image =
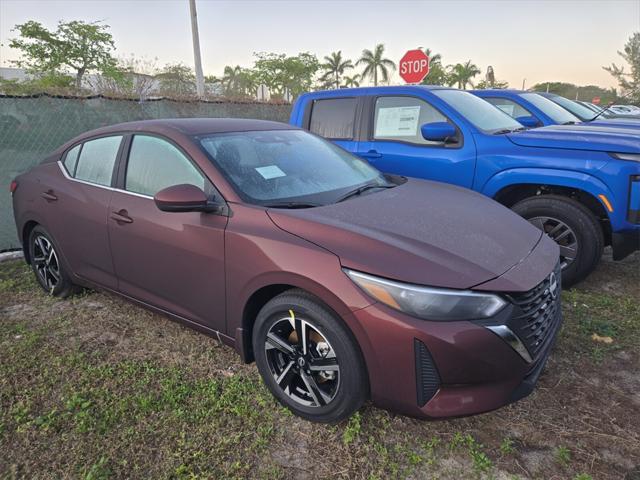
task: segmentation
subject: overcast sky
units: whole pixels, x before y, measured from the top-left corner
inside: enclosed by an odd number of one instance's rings
[[[488,65],[493,65],[497,78],[519,88],[525,77],[527,86],[544,81],[564,81],[584,85],[616,86],[616,81],[601,67],[620,60],[616,53],[634,31],[640,30],[640,0],[536,0],[471,1],[461,0],[439,1],[304,1],[249,1],[197,0],[203,67],[206,74],[219,75],[226,64],[252,66],[253,52],[264,51],[294,54],[303,51],[315,53],[319,58],[340,49],[347,58],[357,59],[364,48],[372,49],[376,43],[385,43],[387,56],[397,62],[406,50],[421,46],[442,54],[445,65],[471,59],[485,72]],[[0,65],[7,66],[18,54],[7,46],[13,25],[35,19],[53,29],[59,20],[104,21],[109,24],[117,47],[117,57],[133,55],[153,61],[157,57],[157,66],[175,62],[193,63],[188,0],[0,0]]]

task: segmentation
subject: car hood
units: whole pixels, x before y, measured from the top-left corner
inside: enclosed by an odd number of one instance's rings
[[[611,128],[634,129],[638,131],[638,134],[640,134],[640,119],[598,119],[591,122],[585,122],[580,125],[587,126],[598,126]]]
[[[375,191],[340,203],[314,208],[293,210],[269,209],[267,213],[275,224],[283,230],[307,240],[336,254],[344,267],[392,279],[416,284],[454,288],[470,288],[500,276],[529,255],[539,242],[542,233],[510,210],[494,201],[473,191],[441,183],[410,179],[406,183],[391,189]],[[543,280],[532,275],[531,287]]]
[[[576,124],[577,125],[554,125],[508,134],[507,136],[511,142],[517,145],[528,147],[551,148],[629,153],[640,153],[640,135],[629,128],[617,128],[608,126]]]

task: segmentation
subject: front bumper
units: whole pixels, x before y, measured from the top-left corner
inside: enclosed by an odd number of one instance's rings
[[[514,297],[513,302],[489,321],[434,322],[416,319],[381,304],[375,304],[353,313],[356,321],[365,328],[359,331],[367,338],[358,338],[368,366],[372,400],[378,406],[412,416],[426,418],[440,418],[464,416],[490,411],[520,399],[531,393],[546,363],[562,321],[559,295],[550,304],[545,299],[537,303],[548,283],[543,282],[527,293],[517,294],[533,307],[524,308],[523,303]],[[506,325],[520,337],[531,357],[523,356],[509,343],[488,328],[497,325]],[[544,333],[530,329],[535,325],[540,325]],[[553,312],[552,320],[543,312]],[[516,323],[518,318],[524,318],[520,325]]]
[[[613,260],[617,261],[622,260],[632,253],[640,249],[640,228],[635,228],[637,229],[615,232],[612,233],[612,240]]]

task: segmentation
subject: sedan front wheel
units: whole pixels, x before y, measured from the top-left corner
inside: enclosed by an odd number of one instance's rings
[[[259,312],[253,332],[253,348],[258,368],[268,388],[277,399],[296,414],[311,421],[333,423],[345,419],[360,407],[369,394],[366,372],[360,351],[351,334],[337,317],[312,296],[301,290],[290,290],[269,301]]]

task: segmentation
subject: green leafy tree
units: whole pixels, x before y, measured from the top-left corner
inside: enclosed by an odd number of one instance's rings
[[[257,84],[266,84],[274,98],[283,98],[287,90],[294,98],[302,93],[311,89],[316,75],[320,67],[317,57],[310,53],[301,53],[296,56],[287,56],[283,54],[261,52],[254,54],[256,58],[254,66],[255,77]]]
[[[441,54],[432,52],[433,51],[429,48],[423,50],[429,59],[429,72],[422,82],[422,84],[429,85],[448,85],[448,74],[442,63],[442,58]],[[420,50],[424,49],[419,48]]]
[[[58,74],[70,69],[75,72],[75,85],[77,89],[81,87],[83,77],[86,73],[94,71],[101,72],[113,72],[116,66],[116,61],[112,54],[115,47],[112,35],[108,32],[109,26],[96,22],[89,23],[81,21],[59,22],[56,31],[49,30],[36,20],[14,26],[14,31],[18,32],[19,36],[10,40],[9,46],[21,51],[22,58],[14,62],[17,66],[25,68],[32,73],[44,75]]]
[[[360,79],[361,79],[360,75],[356,74],[354,74],[354,75],[350,77],[345,75],[343,78],[343,86],[348,88],[359,87],[360,85]]]
[[[618,97],[615,88],[607,89],[594,85],[579,86],[571,83],[561,82],[545,82],[532,85],[531,90],[536,91],[555,93],[570,99],[574,99],[590,101],[595,97],[600,97],[602,106],[611,102],[615,102]]]
[[[239,66],[232,67],[227,65],[224,69],[222,78],[217,78],[213,77],[209,79],[209,83],[217,83],[221,85],[225,96],[230,97],[244,97],[255,96],[257,87],[256,73],[252,70],[243,68]]]
[[[361,78],[367,78],[372,79],[375,86],[377,86],[379,79],[386,83],[389,78],[389,70],[396,70],[396,64],[391,60],[383,57],[385,48],[383,44],[377,44],[373,51],[367,49],[363,50],[361,58],[356,63],[356,65],[364,65],[364,70],[362,71]]]
[[[191,68],[181,63],[167,64],[155,77],[159,82],[159,89],[161,94],[167,96],[190,96],[194,94],[196,90],[195,81],[195,74]]]
[[[633,103],[640,104],[640,32],[635,32],[628,40],[624,47],[623,51],[618,51],[618,55],[629,65],[630,71],[626,73],[624,65],[620,66],[613,63],[608,67],[602,67],[617,79],[623,96]]]
[[[352,60],[342,58],[341,50],[336,52],[332,52],[329,56],[325,56],[324,59],[325,63],[321,64],[320,68],[325,71],[324,75],[319,79],[322,81],[332,83],[336,89],[340,87],[340,78],[347,70],[355,68],[351,61]]]
[[[473,87],[472,79],[476,76],[481,73],[479,68],[469,60],[463,64],[459,63],[449,67],[449,77],[448,81],[449,85],[457,85],[458,88],[462,89],[466,89],[467,85],[471,85]]]

